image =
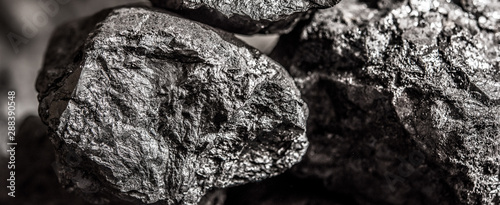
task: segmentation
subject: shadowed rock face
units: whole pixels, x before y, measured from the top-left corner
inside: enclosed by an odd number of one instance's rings
[[[154,6],[163,8],[174,11],[188,18],[208,24],[231,32],[244,34],[267,33],[284,33],[290,31],[303,14],[309,10],[314,9],[332,7],[341,0],[254,0],[250,1],[244,0],[231,0],[231,1],[217,0],[151,0]]]
[[[67,193],[59,184],[56,175],[52,166],[55,161],[54,150],[47,135],[47,127],[41,121],[39,117],[35,116],[29,116],[20,123],[16,137],[17,146],[15,146],[16,153],[15,158],[16,160],[15,169],[11,170],[5,168],[0,171],[2,178],[10,175],[3,172],[15,171],[15,188],[15,198],[8,196],[7,193],[8,189],[3,189],[1,193],[0,200],[0,204],[19,205],[36,204],[59,205],[73,204],[76,205],[83,205],[87,204],[82,200],[77,198],[72,194]],[[0,184],[4,187],[8,186],[5,179]],[[3,156],[0,160],[1,164],[7,164]]]
[[[107,196],[113,196],[134,202],[176,204],[196,204],[208,188],[221,187],[259,180],[281,173],[300,160],[308,145],[305,133],[307,110],[293,81],[282,67],[257,51],[246,47],[232,36],[209,27],[168,14],[143,8],[120,8],[100,13],[86,20],[66,25],[57,30],[47,52],[46,60],[37,82],[40,104],[40,115],[49,128],[59,158],[57,167],[59,178],[65,186],[78,191],[94,202],[104,202]]]
[[[288,172],[279,175],[262,181],[250,183],[244,185],[225,189],[227,194],[226,198],[225,205],[310,205],[347,205],[356,204],[354,200],[351,196],[335,193],[333,193],[326,188],[321,180],[313,177],[300,177]]]
[[[409,0],[381,9],[379,5],[353,1],[341,3],[334,8],[316,12],[308,22],[281,40],[273,54],[276,59],[288,67],[309,107],[310,113],[307,132],[311,145],[305,158],[298,166],[295,172],[324,179],[331,189],[356,194],[360,202],[403,204],[498,204],[500,186],[499,179],[500,155],[499,150],[500,126],[500,51],[498,30],[482,26],[481,18],[471,14],[460,5],[439,0],[427,1]],[[296,44],[295,48],[288,46]]]

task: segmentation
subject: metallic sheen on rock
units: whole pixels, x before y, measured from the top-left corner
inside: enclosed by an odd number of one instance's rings
[[[230,35],[207,26],[165,13],[144,8],[120,8],[102,12],[89,19],[63,26],[57,30],[48,49],[45,64],[38,78],[37,87],[40,103],[40,115],[45,123],[49,125],[59,158],[58,167],[60,180],[67,188],[77,190],[98,202],[102,198],[113,196],[134,202],[169,204],[196,204],[208,189],[227,186],[260,180],[281,173],[300,160],[308,145],[305,133],[307,109],[292,79],[281,66],[256,50],[249,48]]]
[[[356,194],[358,200],[395,204],[496,204],[500,200],[500,34],[498,28],[500,24],[496,19],[500,10],[490,11],[487,5],[468,7],[442,0],[407,0],[383,9],[359,1],[343,2],[331,9],[319,11],[301,28],[284,37],[272,55],[278,60],[289,67],[310,110],[307,133],[311,146],[304,160],[297,168],[297,173],[323,178],[331,189]],[[299,44],[292,50],[293,44]]]
[[[325,8],[332,7],[341,0],[228,0],[151,0],[154,6],[160,7],[171,10],[182,15],[194,20],[202,22],[231,32],[244,34],[267,33],[283,33],[288,32],[304,13],[312,9]]]

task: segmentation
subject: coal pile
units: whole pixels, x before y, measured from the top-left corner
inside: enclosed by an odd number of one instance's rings
[[[132,5],[108,9],[86,18],[64,24],[53,32],[36,84],[38,94],[40,119],[34,117],[25,122],[38,128],[23,133],[45,154],[37,165],[44,172],[23,174],[43,176],[37,180],[23,180],[23,183],[49,187],[53,194],[27,196],[16,204],[29,204],[37,200],[51,204],[107,204],[294,205],[317,204],[325,205],[372,204],[500,204],[500,2],[496,0],[377,0],[281,0],[231,1],[209,0],[151,0],[151,6]],[[280,34],[282,36],[269,57],[236,38],[235,34],[257,34]],[[39,192],[28,185],[23,185],[25,192]]]

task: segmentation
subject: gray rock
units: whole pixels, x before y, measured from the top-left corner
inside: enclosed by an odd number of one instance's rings
[[[19,205],[30,205],[34,204],[55,205],[89,205],[93,204],[72,193],[67,192],[60,184],[53,166],[56,160],[54,149],[47,132],[48,128],[42,122],[38,116],[29,116],[23,120],[18,129],[16,140],[17,144],[16,159],[16,198],[8,196],[5,189],[1,192],[0,200],[0,204]],[[225,199],[225,192],[222,190],[215,190],[207,193],[197,205],[222,205]],[[132,205],[125,201],[114,198],[114,201],[106,201],[111,205]],[[0,176],[8,176],[8,169],[0,169]],[[0,163],[7,164],[7,158],[0,157]],[[2,181],[1,185],[6,187],[8,183]],[[91,197],[90,202],[94,202]]]
[[[49,127],[59,158],[57,168],[62,183],[99,203],[112,196],[138,203],[181,204],[196,204],[207,190],[213,187],[224,187],[263,179],[281,173],[300,160],[308,145],[305,133],[307,109],[292,79],[281,66],[256,50],[247,47],[230,35],[207,26],[168,14],[144,8],[118,8],[110,11],[104,11],[89,19],[63,26],[57,30],[48,49],[45,63],[37,82],[40,103],[39,112],[42,119]]]
[[[273,56],[288,67],[310,109],[307,132],[311,145],[303,162],[298,165],[295,173],[322,178],[332,190],[356,194],[360,204],[381,203],[404,204],[494,204],[499,202],[500,132],[500,35],[498,31],[481,26],[480,18],[463,9],[459,5],[439,0],[409,0],[384,9],[362,2],[342,2],[334,8],[315,13],[311,20],[281,40]]]
[[[180,14],[188,18],[208,24],[231,32],[244,34],[267,33],[285,33],[290,31],[303,14],[312,9],[326,8],[331,7],[338,3],[341,0],[253,0],[249,1],[245,0],[232,0],[228,1],[220,0],[151,0],[154,6],[164,8]]]
[[[59,184],[58,179],[52,166],[55,161],[55,156],[53,146],[49,139],[47,132],[47,126],[43,124],[38,116],[30,116],[21,121],[16,133],[16,140],[17,146],[15,146],[16,154],[15,170],[10,170],[6,168],[0,170],[0,176],[5,177],[9,176],[8,171],[15,171],[15,186],[16,188],[15,197],[11,197],[7,195],[8,189],[2,189],[0,199],[0,204],[19,205],[44,204],[49,205],[65,205],[69,204],[76,205],[89,205],[84,200],[80,199],[73,194],[66,192]],[[3,179],[0,184],[3,188],[7,186],[7,181]],[[0,163],[7,164],[7,160],[0,156]]]

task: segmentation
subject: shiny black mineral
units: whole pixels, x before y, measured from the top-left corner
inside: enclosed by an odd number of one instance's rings
[[[154,6],[164,8],[180,14],[188,18],[208,24],[231,32],[244,34],[267,33],[284,33],[290,31],[304,13],[312,9],[332,7],[341,0],[228,0],[151,0]]]
[[[310,110],[307,134],[311,144],[305,158],[294,171],[299,175],[320,177],[332,191],[354,194],[360,204],[500,204],[500,58],[499,1],[408,0],[404,1],[394,1],[390,4],[368,1],[344,1],[334,8],[316,12],[309,21],[301,23],[301,27],[283,38],[272,55],[289,68]]]
[[[207,26],[166,13],[144,8],[119,8],[99,13],[91,18],[60,27],[53,36],[46,55],[45,63],[37,82],[40,104],[39,114],[47,125],[58,156],[57,169],[60,181],[70,190],[76,190],[92,202],[103,203],[112,196],[137,203],[196,204],[207,190],[213,187],[224,187],[262,179],[281,173],[300,160],[308,145],[305,133],[305,125],[308,111],[292,79],[280,65],[257,51],[247,47],[230,35]]]

